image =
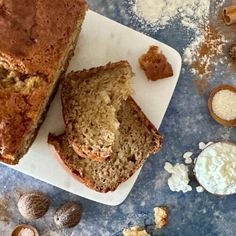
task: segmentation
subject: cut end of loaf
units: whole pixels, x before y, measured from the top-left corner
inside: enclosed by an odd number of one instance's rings
[[[70,73],[64,80],[62,88],[62,97],[63,113],[68,139],[75,152],[80,156],[100,161],[106,161],[110,158],[112,151],[112,147],[119,129],[120,124],[116,116],[122,102],[128,98],[133,93],[132,86],[132,81],[133,73],[130,64],[126,61],[122,61],[115,63],[108,63],[107,65],[77,72]]]
[[[145,161],[150,155],[160,150],[163,140],[161,136],[156,129],[142,112],[141,110],[131,97],[123,102],[117,115],[120,125],[119,138],[117,138],[113,147],[113,152],[108,162],[101,162],[82,157],[76,154],[70,145],[66,134],[64,134],[57,136],[50,134],[48,140],[49,144],[52,145],[57,154],[59,160],[67,171],[74,177],[89,187],[97,191],[102,192],[114,191],[118,186],[129,178],[143,165]]]

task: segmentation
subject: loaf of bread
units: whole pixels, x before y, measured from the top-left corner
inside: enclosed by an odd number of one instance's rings
[[[36,136],[39,126],[42,122],[48,106],[57,86],[60,77],[66,69],[76,43],[87,8],[87,3],[83,0],[22,0],[2,0],[0,3],[0,105],[0,160],[9,164],[16,164],[19,160],[27,151]]]
[[[143,164],[150,154],[155,153],[159,150],[162,144],[162,137],[130,96],[127,100],[123,100],[117,115],[117,119],[119,123],[119,131],[116,136],[110,159],[106,162],[102,162],[82,157],[75,153],[75,152],[68,142],[68,137],[64,134],[57,136],[50,134],[48,140],[49,144],[54,148],[60,161],[70,174],[89,187],[100,192],[106,192],[115,190],[119,184],[125,181],[135,173]]]
[[[83,157],[103,161],[108,160],[112,153],[112,147],[114,144],[116,135],[119,131],[120,122],[117,117],[117,114],[123,101],[127,99],[132,93],[132,81],[133,73],[131,67],[127,61],[122,61],[115,63],[110,63],[105,66],[77,72],[73,72],[66,76],[62,85],[62,94],[61,92],[64,119],[66,127],[66,133],[69,143],[77,154]]]

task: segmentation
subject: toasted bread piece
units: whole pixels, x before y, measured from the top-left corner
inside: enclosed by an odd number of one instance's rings
[[[62,93],[61,93],[63,109],[63,114],[66,127],[66,132],[69,142],[77,154],[83,157],[104,161],[110,157],[112,152],[112,147],[114,143],[116,134],[118,131],[120,123],[117,118],[117,112],[119,111],[121,103],[128,98],[128,96],[132,94],[132,86],[131,86],[133,74],[131,67],[127,61],[122,61],[115,63],[108,63],[107,65],[96,68],[70,73],[65,79],[62,86]]]
[[[64,134],[57,136],[50,134],[49,135],[48,141],[54,148],[60,161],[70,174],[89,187],[97,191],[102,192],[114,191],[118,186],[121,183],[125,181],[135,173],[143,164],[150,154],[155,153],[160,149],[163,139],[151,122],[147,118],[132,98],[128,98],[127,100],[122,102],[120,109],[117,114],[117,118],[120,123],[119,132],[112,149],[112,154],[110,160],[106,162],[97,161],[81,157],[75,153],[73,149],[68,142],[66,134]]]
[[[47,0],[42,1],[38,0],[33,1],[27,0],[2,0],[0,3],[0,35],[1,39],[0,44],[0,142],[0,160],[9,164],[17,164],[19,160],[27,151],[36,136],[39,127],[43,120],[50,102],[56,90],[59,79],[66,69],[73,52],[87,8],[87,3],[83,0],[57,0],[53,1]]]

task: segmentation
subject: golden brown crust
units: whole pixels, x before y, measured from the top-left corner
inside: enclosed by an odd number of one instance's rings
[[[236,93],[236,87],[230,85],[224,84],[222,84],[217,87],[213,89],[209,96],[208,103],[208,107],[210,115],[212,116],[214,120],[215,120],[220,124],[227,127],[231,127],[236,126],[236,119],[230,120],[225,120],[216,115],[213,110],[212,105],[213,99],[216,93],[217,93],[221,90],[229,90],[235,93]]]
[[[25,74],[32,74],[40,72],[46,75],[51,79],[58,67],[58,64],[71,37],[77,24],[77,22],[83,19],[87,6],[86,2],[81,0],[6,0],[2,0],[0,3],[0,36],[1,40],[0,45],[0,61],[4,61],[8,64],[10,68],[21,72]]]
[[[0,90],[0,105],[1,109],[0,114],[0,119],[1,123],[0,128],[0,160],[8,163],[9,164],[14,164],[17,160],[14,155],[17,151],[21,143],[22,139],[28,131],[33,124],[34,115],[38,109],[41,104],[41,102],[45,97],[45,92],[47,89],[47,85],[46,83],[39,88],[35,89],[30,95],[26,95],[14,92]]]
[[[53,134],[49,133],[48,138],[48,143],[51,147],[54,152],[55,152],[57,159],[59,162],[67,172],[69,174],[73,177],[78,180],[82,183],[86,185],[88,187],[97,191],[101,190],[99,189],[97,189],[95,183],[92,183],[89,179],[84,176],[82,176],[79,172],[74,169],[69,165],[67,165],[65,161],[68,157],[66,157],[63,149],[62,148],[62,143],[63,136],[66,134],[62,134],[58,136],[57,136]],[[107,189],[105,192],[112,191]]]
[[[70,165],[66,165],[66,159],[70,157],[66,156],[61,144],[63,137],[64,139],[65,134],[62,134],[58,136],[52,135],[54,134],[49,134],[48,139],[48,143],[51,145],[52,149],[56,154],[57,159],[59,162],[67,172],[69,174],[74,178],[84,184],[88,187],[98,192],[106,193],[110,191],[114,191],[121,183],[125,182],[128,178],[120,179],[117,183],[112,186],[104,188],[99,188],[96,184],[96,183],[92,181],[88,178],[86,176],[82,176],[79,172]],[[128,174],[129,178],[145,163],[143,162],[147,159],[143,159],[143,161],[139,163],[133,171]]]
[[[43,79],[40,85],[29,92],[15,91],[0,89],[0,103],[1,107],[0,116],[0,161],[10,164],[17,164],[19,160],[28,149],[36,136],[38,129],[44,118],[51,99],[55,93],[60,75],[62,75],[68,64],[69,58],[71,58],[78,34],[80,30],[87,6],[84,0],[43,1],[39,0],[28,1],[24,0],[4,0],[0,2],[0,25],[3,26],[0,30],[1,39],[0,46],[0,63],[9,70],[16,70],[23,75],[39,74]],[[26,31],[28,34],[32,26],[36,37],[34,42],[29,45]],[[35,8],[35,17],[31,13],[26,14],[31,8]],[[18,24],[19,27],[9,24],[13,22]],[[35,18],[36,24],[31,22],[32,18]],[[25,53],[18,53],[20,49]],[[69,9],[70,15],[65,11]],[[24,28],[25,34],[21,32]],[[53,26],[56,20],[59,21]],[[59,15],[61,19],[57,19]]]
[[[101,66],[88,69],[85,69],[81,71],[71,72],[66,76],[67,79],[78,80],[78,79],[83,80],[91,77],[101,72],[108,71],[113,71],[113,69],[121,67],[126,67],[130,68],[131,71],[132,69],[128,61],[124,60],[121,61],[117,62],[114,63],[110,62],[105,65],[106,66]],[[64,83],[66,83],[65,81]]]
[[[145,124],[145,125],[148,129],[153,135],[156,138],[153,140],[155,143],[155,144],[153,148],[154,149],[150,151],[153,153],[155,153],[159,151],[163,143],[163,136],[161,135],[160,134],[156,128],[146,116],[138,105],[131,96],[130,98],[129,96],[128,100],[131,105],[136,112],[139,120],[143,123]]]
[[[130,69],[131,72],[133,70],[132,69],[128,61],[124,60],[114,63],[109,62],[104,66],[96,67],[88,69],[89,70],[85,69],[81,71],[73,72],[73,71],[68,74],[64,80],[62,86],[61,98],[62,102],[62,111],[65,124],[66,128],[67,137],[70,144],[78,155],[85,158],[90,158],[90,159],[103,162],[104,161],[108,161],[110,157],[111,153],[107,152],[100,153],[100,155],[98,155],[92,151],[89,150],[84,148],[80,145],[74,139],[68,132],[69,128],[68,127],[70,123],[70,122],[67,116],[66,107],[68,107],[68,101],[66,101],[64,94],[68,93],[70,92],[67,85],[67,80],[85,80],[89,78],[91,78],[95,75],[99,74],[101,72],[105,73],[105,72],[109,73],[109,71],[112,71],[117,68],[122,68],[126,67]]]
[[[147,53],[142,55],[139,59],[140,67],[144,70],[148,80],[156,81],[157,80],[167,78],[173,76],[173,71],[172,67],[165,56],[160,52],[158,47],[156,46],[150,46],[150,47]]]

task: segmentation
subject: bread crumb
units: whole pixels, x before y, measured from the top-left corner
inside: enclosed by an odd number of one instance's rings
[[[135,227],[131,227],[130,229],[124,229],[123,232],[123,236],[152,236],[149,234],[143,229],[139,226],[133,226]]]
[[[148,80],[156,81],[157,80],[167,78],[173,76],[173,71],[172,67],[165,56],[165,55],[162,54],[157,46],[150,46],[150,47],[147,53],[142,55],[139,59],[140,66],[144,71],[146,75]]]
[[[164,227],[168,224],[168,208],[166,207],[156,207],[155,209],[154,207],[154,212],[155,222],[156,228],[160,229]]]

